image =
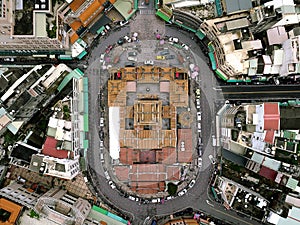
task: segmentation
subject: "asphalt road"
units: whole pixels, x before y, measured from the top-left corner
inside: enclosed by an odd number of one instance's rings
[[[225,99],[234,100],[269,100],[273,101],[276,100],[296,98],[300,98],[300,86],[298,85],[277,85],[279,86],[273,85],[226,85],[228,86],[223,86],[217,87],[224,97]]]
[[[203,157],[203,167],[197,178],[196,183],[185,195],[166,202],[163,204],[142,204],[130,200],[118,191],[110,188],[104,175],[104,170],[108,166],[101,163],[99,145],[100,145],[99,132],[99,123],[100,115],[98,94],[100,85],[107,81],[107,74],[101,72],[99,60],[100,54],[104,52],[105,48],[109,45],[116,42],[120,37],[125,35],[130,32],[129,27],[125,27],[110,34],[106,39],[102,39],[100,44],[94,47],[90,54],[86,64],[89,68],[84,72],[89,78],[89,140],[90,146],[87,156],[92,179],[91,182],[99,198],[104,200],[114,207],[125,213],[131,217],[134,225],[144,224],[144,221],[148,216],[169,215],[186,208],[191,207],[195,209],[217,217],[233,224],[256,224],[248,219],[238,217],[235,212],[225,210],[223,206],[219,206],[217,203],[210,201],[208,193],[208,185],[212,171],[212,167],[208,158],[209,153],[215,155],[211,140],[211,135],[215,133],[214,128],[214,102],[223,98],[215,91],[216,81],[212,72],[207,64],[207,60],[196,43],[191,40],[191,34],[186,34],[172,27],[166,27],[165,31],[165,35],[177,37],[183,42],[189,45],[193,51],[196,60],[196,64],[200,67],[200,75],[197,84],[202,90],[202,95],[201,99],[202,107],[202,118],[203,116],[202,130],[205,149]]]

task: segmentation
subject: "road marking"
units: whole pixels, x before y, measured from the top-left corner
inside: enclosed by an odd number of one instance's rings
[[[214,210],[225,215],[240,221],[244,224],[247,224],[252,225],[252,223],[246,222],[246,221],[239,218],[231,215],[222,211],[218,210],[214,208],[211,208]]]
[[[251,91],[245,92],[223,92],[223,94],[253,94],[258,93],[256,94],[272,93],[299,93],[300,91],[300,90],[295,90],[287,91],[281,90],[283,91],[263,91],[249,92]]]
[[[214,207],[214,205],[213,204],[208,201],[210,200],[206,200],[206,203],[212,207]]]

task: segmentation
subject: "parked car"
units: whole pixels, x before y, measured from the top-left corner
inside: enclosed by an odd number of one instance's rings
[[[201,121],[201,112],[197,112],[197,120],[200,121]]]
[[[165,56],[158,55],[157,57],[156,55],[156,59],[159,60],[164,60],[165,58]]]
[[[104,118],[102,116],[100,119],[100,127],[103,127],[104,125]]]
[[[106,26],[105,24],[105,29],[108,31],[112,28],[107,24]]]
[[[181,46],[186,50],[188,51],[189,49],[189,47],[185,44],[183,43]]]
[[[200,131],[201,129],[201,124],[202,123],[198,122],[198,126],[197,126]]]
[[[154,61],[151,60],[147,60],[143,62],[145,63],[143,64],[148,65],[154,65]]]
[[[187,193],[187,189],[184,189],[178,193],[178,196],[182,196]]]
[[[119,24],[120,26],[124,26],[130,22],[128,21],[120,21]]]
[[[200,109],[200,99],[197,98],[196,101],[196,108],[199,109]]]
[[[165,50],[161,51],[160,55],[164,56],[170,54],[169,50]]]
[[[216,163],[216,162],[213,156],[211,155],[209,155],[209,159],[214,166]]]
[[[132,196],[128,196],[128,197],[130,200],[138,202],[139,200],[139,198],[137,197]]]
[[[200,156],[198,159],[198,166],[199,168],[202,167],[202,158]]]
[[[129,56],[126,58],[130,61],[132,61],[136,62],[137,61],[137,57]]]
[[[198,146],[198,149],[197,147],[199,157],[203,156],[202,155],[202,146]],[[201,144],[202,144],[202,143],[201,142]]]
[[[124,43],[124,38],[121,37],[117,42],[120,46],[121,45]]]
[[[108,183],[113,190],[114,188],[115,190],[116,186],[113,181],[110,180]]]
[[[101,54],[100,57],[100,63],[103,63],[104,61],[105,54]]]
[[[192,188],[195,184],[195,180],[194,179],[192,180],[191,181],[188,186],[190,187],[188,188]]]
[[[113,46],[111,45],[110,45],[106,48],[105,53],[109,54],[108,53],[112,50]]]
[[[128,196],[128,200],[129,199],[133,201],[136,201],[136,198],[132,196]]]
[[[138,54],[135,52],[128,52],[128,56],[136,56]]]
[[[198,87],[195,92],[196,96],[196,98],[200,98],[201,94],[201,91]]]
[[[165,199],[168,200],[174,199],[174,196],[169,196]]]
[[[179,39],[175,37],[170,37],[169,40],[171,42],[178,43],[179,41]]]
[[[151,203],[160,203],[160,198],[155,198],[151,200]]]
[[[109,177],[108,171],[105,171],[104,174],[107,180],[110,180],[110,175]]]
[[[175,59],[175,55],[166,55],[165,58],[166,59],[168,60]]]
[[[125,62],[125,67],[135,67],[135,63],[133,62]]]

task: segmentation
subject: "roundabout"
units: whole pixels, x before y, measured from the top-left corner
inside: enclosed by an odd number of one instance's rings
[[[222,206],[217,205],[213,207],[207,203],[209,183],[213,168],[208,156],[216,154],[212,145],[211,137],[214,133],[214,101],[222,99],[213,88],[217,83],[198,44],[191,38],[190,34],[168,26],[159,31],[163,37],[177,37],[180,42],[189,46],[189,50],[176,48],[166,40],[161,47],[161,42],[153,35],[147,38],[151,40],[142,39],[144,31],[139,27],[135,27],[133,24],[113,33],[92,51],[87,72],[89,77],[90,103],[90,153],[88,161],[93,189],[99,198],[115,209],[123,213],[134,224],[144,224],[145,219],[157,216],[165,216],[189,207],[204,212],[212,214],[227,221],[236,221],[233,211],[225,214]],[[181,129],[179,119],[183,121],[181,114],[186,114],[194,122],[186,123],[182,121],[182,127],[189,126],[191,131],[186,139],[192,143],[191,152],[187,162],[178,163],[178,153],[185,157],[185,151],[181,151],[187,144],[177,141],[177,131],[174,146],[174,157],[167,157],[172,163],[167,164],[159,163],[157,153],[161,146],[150,147],[153,143],[140,150],[134,164],[132,157],[134,150],[125,150],[120,146],[119,159],[111,157],[109,121],[109,105],[124,104],[126,109],[123,133],[130,133],[134,127],[143,126],[143,133],[154,131],[158,133],[155,127],[169,127],[165,116],[157,116],[170,100],[170,96],[164,95],[158,91],[166,87],[157,84],[168,81],[170,90],[170,79],[181,81],[176,69],[186,75],[185,79],[188,84],[186,90],[186,106],[180,106],[175,113],[176,122],[175,129]],[[176,196],[171,196],[167,193],[165,180],[170,179],[171,175],[167,175],[166,168],[163,169],[159,167],[178,167],[175,171],[180,171],[177,177],[178,190]],[[198,128],[196,101],[195,91],[198,87],[201,91],[200,100],[202,117],[201,126],[201,132],[197,132]],[[121,45],[117,44],[118,39],[137,32],[141,39],[137,42],[125,43]],[[152,133],[149,138],[138,137],[136,133],[131,137],[122,142],[137,139],[142,143],[158,137]],[[139,124],[134,120],[140,116],[146,118],[150,116],[147,123],[152,123],[156,120],[160,121],[159,125]],[[198,76],[192,79],[188,76],[191,72],[189,67],[190,63],[200,67]],[[168,49],[168,55],[175,55],[170,59],[157,59],[156,57]],[[101,63],[100,57],[109,45],[114,46]],[[99,121],[102,116],[105,122],[104,128],[99,128]],[[197,150],[199,144],[203,146],[203,153],[200,157]],[[148,111],[135,112],[134,108],[143,108]],[[119,86],[112,101],[113,88]],[[99,150],[100,142],[104,143],[103,153]],[[111,188],[108,180],[112,181],[117,188]],[[198,158],[202,158],[202,166],[198,167]],[[139,179],[145,179],[141,182],[147,187],[139,186]],[[153,61],[153,65],[145,65],[145,61]],[[100,154],[104,153],[104,161],[101,162]],[[189,187],[190,182],[195,178],[195,184]],[[99,132],[104,132],[103,139],[100,139]],[[178,83],[175,93],[182,88]],[[129,52],[136,52],[136,56],[131,56]],[[126,85],[122,83],[122,78],[126,78]],[[151,104],[155,105],[156,111],[151,109]],[[113,61],[117,54],[120,60]],[[163,76],[169,79],[160,81]],[[139,166],[142,172],[136,173]],[[129,56],[137,59],[129,60]],[[133,90],[141,92],[137,95]],[[156,192],[148,193],[150,189]],[[142,101],[156,101],[151,103]],[[152,221],[148,220],[145,225]],[[122,144],[119,137],[118,142]]]

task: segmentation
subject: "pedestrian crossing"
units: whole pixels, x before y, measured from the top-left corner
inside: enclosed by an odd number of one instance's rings
[[[140,14],[147,15],[151,15],[155,14],[155,11],[152,9],[141,9],[139,10]]]

